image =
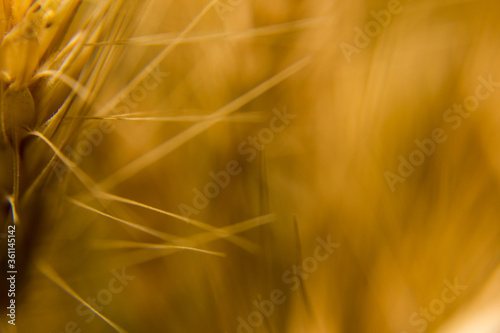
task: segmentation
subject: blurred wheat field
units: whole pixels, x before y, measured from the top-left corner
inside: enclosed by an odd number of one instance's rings
[[[500,172],[499,137],[500,69],[497,58],[500,4],[492,0],[314,1],[211,0],[170,1],[0,0],[0,107],[3,130],[0,141],[1,239],[1,332],[169,332],[306,333],[381,332],[500,333]],[[15,296],[11,295],[10,241],[15,224]],[[15,318],[8,307],[15,299]]]

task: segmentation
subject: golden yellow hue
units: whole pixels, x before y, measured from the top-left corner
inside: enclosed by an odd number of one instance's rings
[[[61,0],[19,1],[1,0],[0,5],[0,97],[1,127],[0,152],[1,234],[0,333],[58,332],[359,333],[385,332],[496,333],[499,328],[500,294],[500,166],[499,143],[500,67],[497,58],[500,4],[493,1],[369,0],[335,1],[194,0],[184,1],[154,0]],[[11,286],[7,239],[15,224],[15,297],[8,296]],[[13,298],[16,305],[14,326],[7,307]]]

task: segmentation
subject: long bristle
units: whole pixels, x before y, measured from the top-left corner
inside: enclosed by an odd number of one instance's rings
[[[347,333],[497,333],[499,327],[500,259],[500,173],[499,136],[500,64],[497,58],[499,3],[486,0],[362,0],[340,1],[318,0],[0,0],[0,325],[0,333],[68,332]]]

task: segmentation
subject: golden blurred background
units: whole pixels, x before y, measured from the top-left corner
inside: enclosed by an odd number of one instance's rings
[[[0,3],[3,40],[0,49],[2,131],[0,177],[2,228],[2,279],[0,332],[29,333],[134,332],[341,333],[383,332],[500,333],[500,120],[499,3],[492,0],[329,0],[200,0],[178,1],[5,0]],[[15,321],[9,315],[8,233],[15,221],[16,248]],[[29,39],[22,31],[34,32]]]

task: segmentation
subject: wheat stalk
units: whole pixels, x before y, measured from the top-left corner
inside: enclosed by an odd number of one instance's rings
[[[496,59],[497,5],[490,1],[337,1],[193,0],[181,2],[160,0],[0,0],[0,151],[1,235],[0,332],[297,332],[432,332],[495,333],[498,326],[499,247],[498,208],[498,119],[496,107],[500,99],[500,76]],[[9,323],[9,257],[7,237],[16,226],[16,326]]]

